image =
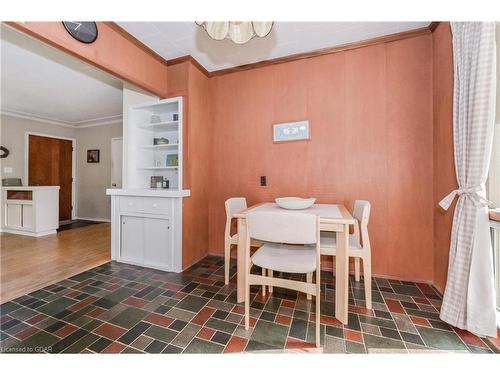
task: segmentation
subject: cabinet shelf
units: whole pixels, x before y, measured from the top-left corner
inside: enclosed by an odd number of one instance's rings
[[[140,146],[140,148],[154,150],[158,150],[173,149],[178,148],[179,144],[175,143],[173,143],[171,144],[150,145],[144,145]]]
[[[152,123],[144,124],[139,126],[139,129],[140,128],[153,131],[177,131],[178,127],[179,121],[165,121],[167,122]]]

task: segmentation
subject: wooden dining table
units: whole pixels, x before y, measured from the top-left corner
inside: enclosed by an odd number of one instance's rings
[[[335,316],[342,324],[348,324],[348,287],[349,265],[348,249],[349,243],[349,226],[355,223],[355,220],[343,204],[316,204],[306,209],[300,210],[300,212],[314,214],[319,216],[320,226],[321,231],[336,232],[336,245],[337,243],[335,266]],[[244,302],[245,294],[246,261],[245,252],[245,244],[247,232],[247,214],[253,210],[260,210],[282,212],[298,212],[294,210],[288,210],[281,208],[275,203],[261,203],[250,207],[243,211],[234,215],[238,222],[237,269],[237,303]]]

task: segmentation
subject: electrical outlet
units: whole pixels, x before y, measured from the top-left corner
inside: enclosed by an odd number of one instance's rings
[[[7,174],[11,174],[13,172],[13,168],[11,167],[4,167],[4,173]]]
[[[267,186],[267,177],[265,176],[260,176],[260,186]]]

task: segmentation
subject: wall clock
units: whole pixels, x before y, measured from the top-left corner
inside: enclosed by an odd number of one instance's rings
[[[94,42],[97,38],[98,34],[98,30],[95,22],[71,21],[64,21],[63,24],[65,28],[72,37],[81,42],[86,43],[90,43]]]

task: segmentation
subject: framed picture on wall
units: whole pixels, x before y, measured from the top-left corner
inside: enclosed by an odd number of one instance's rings
[[[273,142],[283,142],[305,140],[310,140],[309,125],[309,121],[305,120],[305,121],[294,122],[274,124],[273,127]]]
[[[96,149],[98,150],[87,150],[87,163],[99,163],[100,159],[100,150]]]

